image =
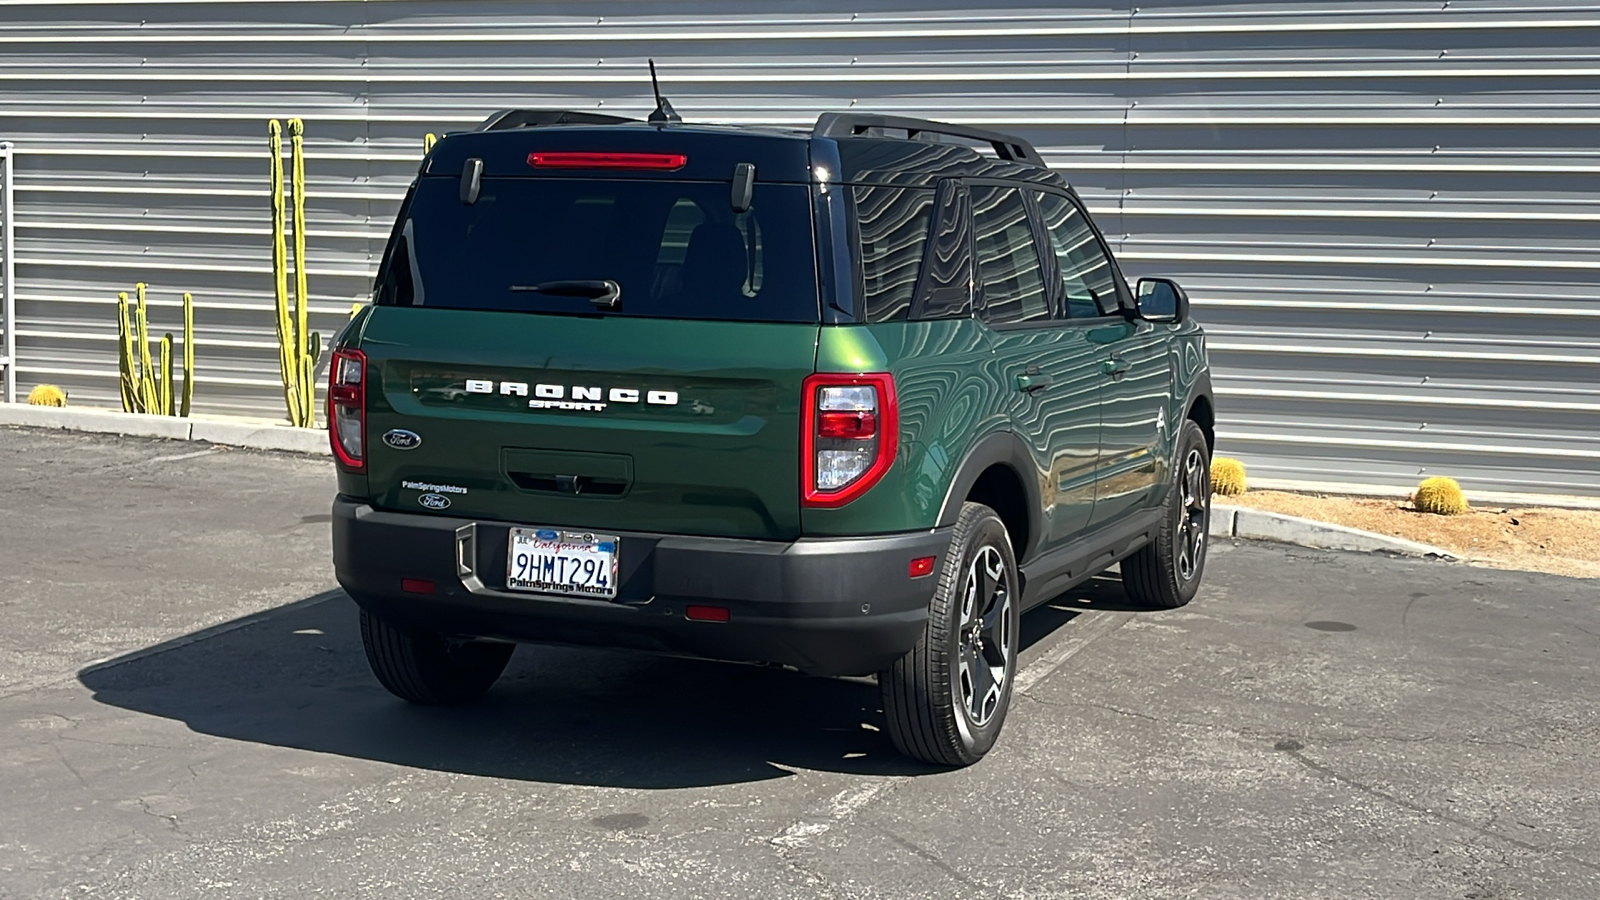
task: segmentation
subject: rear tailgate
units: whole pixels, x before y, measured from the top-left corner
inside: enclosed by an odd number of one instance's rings
[[[360,340],[368,359],[368,470],[372,503],[390,509],[600,531],[638,531],[787,540],[799,535],[800,412],[803,379],[814,371],[818,325],[804,323],[697,321],[610,316],[602,318],[475,310],[381,307],[374,309]]]

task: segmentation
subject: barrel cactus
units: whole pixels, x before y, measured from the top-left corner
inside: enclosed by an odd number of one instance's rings
[[[1239,460],[1226,457],[1215,457],[1211,464],[1211,485],[1214,493],[1226,496],[1231,496],[1245,493],[1247,489],[1247,476],[1245,467]]]
[[[31,390],[27,399],[28,405],[54,407],[65,407],[67,403],[67,393],[56,385],[40,384]]]
[[[1449,516],[1462,514],[1470,510],[1470,506],[1457,482],[1449,477],[1436,476],[1425,479],[1421,482],[1411,499],[1414,506],[1419,511]]]

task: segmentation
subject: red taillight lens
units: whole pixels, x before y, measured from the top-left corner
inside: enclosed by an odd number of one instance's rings
[[[881,479],[891,467],[898,449],[897,406],[893,377],[887,373],[852,375],[820,373],[808,377],[804,384],[804,398],[802,499],[806,506],[828,508],[842,506],[862,495]]]
[[[332,451],[340,468],[352,472],[365,472],[365,380],[366,358],[362,351],[349,349],[335,350],[331,361],[328,397],[328,421]]]
[[[936,557],[931,556],[927,557],[916,558],[911,561],[908,568],[908,576],[912,578],[918,578],[927,576],[932,573]]]
[[[674,171],[683,168],[688,161],[685,154],[620,152],[546,152],[536,151],[529,154],[528,163],[531,167],[548,168],[628,169]]]
[[[820,413],[818,427],[819,436],[827,438],[852,439],[865,439],[875,437],[877,429],[877,420],[874,412],[858,410],[856,411],[824,411]]]

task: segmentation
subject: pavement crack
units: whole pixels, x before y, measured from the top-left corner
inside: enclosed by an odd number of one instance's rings
[[[146,799],[141,797],[136,799],[145,814],[163,821],[175,833],[183,835],[178,816],[172,815],[160,814],[151,809]]]
[[[1515,838],[1486,826],[1482,826],[1459,817],[1435,811],[1342,774],[1328,766],[1310,759],[1299,749],[1283,751],[1306,768],[1366,795],[1394,805],[1424,817],[1447,823],[1534,853],[1558,856],[1591,870],[1600,871],[1600,863],[1596,863],[1555,848],[1542,846]],[[1490,820],[1490,827],[1499,819],[1496,813]]]
[[[1242,737],[1251,737],[1251,730],[1224,726],[1207,722],[1191,722],[1178,719],[1166,718],[1107,704],[1087,701],[1080,701],[1085,705],[1126,717],[1135,718],[1167,726],[1203,729],[1209,731],[1221,731],[1235,734]]]
[[[82,787],[86,789],[90,789],[90,785],[81,773],[67,760],[58,743],[52,741],[51,746],[62,764],[75,778]]]
[[[828,811],[825,815],[800,817],[775,836],[764,841],[790,869],[827,893],[830,898],[838,896],[837,891],[822,874],[804,863],[799,857],[800,851],[807,847],[813,839],[848,821],[871,802],[885,795],[907,780],[907,776],[895,776],[870,782],[864,785],[845,789],[828,800]]]
[[[776,854],[786,867],[799,877],[812,886],[820,889],[825,897],[836,898],[840,896],[835,888],[826,877],[803,863],[794,853],[799,847],[777,844],[769,840],[769,845],[773,846]]]
[[[939,855],[888,829],[879,829],[880,833],[897,845],[930,864],[960,884],[981,892],[987,892],[990,887],[965,875],[948,863]]]

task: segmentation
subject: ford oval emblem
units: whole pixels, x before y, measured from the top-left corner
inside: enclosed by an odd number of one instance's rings
[[[422,442],[421,436],[412,431],[404,429],[394,429],[385,433],[382,439],[385,444],[394,449],[401,450],[409,450],[417,448]]]
[[[448,508],[451,504],[450,499],[443,495],[435,493],[422,494],[417,501],[425,508],[436,510],[443,510]]]

